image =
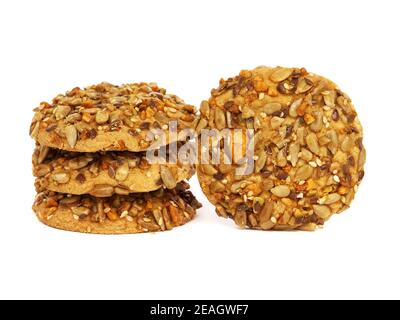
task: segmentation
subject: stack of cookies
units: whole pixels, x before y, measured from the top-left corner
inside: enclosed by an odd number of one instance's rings
[[[175,155],[164,152],[160,157],[166,161],[149,161],[147,154],[168,144],[183,144],[186,137],[178,133],[186,128],[193,128],[196,122],[195,107],[186,104],[175,95],[167,94],[165,90],[152,83],[141,83],[116,86],[105,83],[83,89],[75,88],[65,94],[56,96],[51,104],[43,102],[35,111],[29,134],[36,140],[36,146],[33,156],[33,173],[36,178],[35,186],[38,193],[33,206],[39,220],[52,227],[71,231],[112,234],[150,232],[168,230],[176,226],[183,225],[194,217],[196,209],[201,206],[188,189],[189,185],[185,181],[195,173],[191,163],[180,161]],[[169,127],[173,121],[176,125],[178,132],[173,134]]]

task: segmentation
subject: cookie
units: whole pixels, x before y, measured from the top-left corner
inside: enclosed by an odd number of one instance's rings
[[[115,195],[108,198],[99,198],[88,195],[69,195],[48,191],[37,194],[33,208],[39,220],[50,227],[77,232],[107,234],[120,234],[164,231],[185,224],[194,218],[196,209],[201,206],[188,189],[188,184],[180,183],[175,189],[169,190],[162,189],[148,193],[132,194],[128,196]]]
[[[167,94],[165,89],[159,88],[156,84],[138,83],[117,86],[106,83],[102,83],[82,89],[75,88],[63,95],[59,95],[53,99],[52,103],[43,102],[34,110],[35,114],[30,127],[30,135],[42,145],[63,150],[83,152],[112,151],[122,151],[126,150],[136,152],[151,149],[155,149],[159,146],[185,139],[185,135],[179,135],[182,129],[193,127],[197,120],[195,114],[195,108],[174,95]],[[171,121],[175,121],[177,130],[174,134],[170,129]]]
[[[239,129],[239,135],[246,129],[254,130],[254,153],[252,159],[248,159],[246,166],[252,169],[250,175],[240,169],[245,165],[236,158],[220,144],[220,149],[226,150],[234,163],[206,164],[198,164],[197,171],[201,187],[206,196],[216,207],[219,216],[232,218],[241,227],[282,230],[293,229],[312,230],[324,224],[331,216],[348,208],[364,175],[364,167],[366,152],[363,143],[362,128],[350,98],[328,79],[308,72],[304,69],[279,67],[275,68],[260,67],[253,70],[245,70],[235,77],[220,81],[220,86],[212,91],[210,99],[201,104],[201,116],[196,131],[204,128],[229,129]]]
[[[161,164],[159,162],[153,163],[147,162],[146,152],[136,153],[125,151],[86,153],[69,152],[38,145],[33,153],[33,175],[37,177],[35,185],[37,192],[48,190],[62,193],[77,194],[88,194],[99,197],[108,197],[114,194],[126,195],[130,193],[153,191],[163,187],[171,189],[175,188],[178,182],[188,179],[196,172],[191,164],[178,162]],[[169,157],[163,157],[167,161]]]

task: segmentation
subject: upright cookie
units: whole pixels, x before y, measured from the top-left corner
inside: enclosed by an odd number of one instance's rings
[[[39,193],[36,197],[33,208],[39,220],[50,227],[77,232],[108,234],[119,234],[164,231],[184,224],[193,219],[196,209],[201,206],[188,189],[190,187],[185,183],[181,183],[174,189],[170,190],[162,189],[148,193],[131,194],[127,196],[115,195],[108,198],[98,198],[87,195],[69,195],[48,191]]]
[[[210,99],[201,104],[201,118],[197,127],[197,132],[204,128],[229,129],[254,129],[254,167],[252,173],[248,175],[237,174],[238,163],[217,165],[205,164],[199,165],[197,171],[201,186],[206,196],[216,207],[216,211],[220,216],[232,218],[239,226],[260,229],[295,229],[312,230],[326,221],[334,214],[348,208],[363,177],[366,154],[362,141],[362,127],[349,97],[332,82],[320,76],[309,73],[304,69],[279,67],[275,68],[260,67],[250,71],[245,70],[235,77],[220,81],[220,86],[212,91]],[[220,144],[221,151],[224,144]]]
[[[164,158],[165,164],[157,162],[149,163],[145,152],[137,153],[125,151],[118,151],[87,153],[70,152],[37,145],[33,155],[33,173],[37,178],[35,183],[37,192],[48,190],[62,193],[77,194],[89,194],[99,197],[109,197],[115,194],[126,195],[132,193],[153,191],[163,187],[173,190],[179,182],[190,178],[196,172],[190,163],[182,163],[178,160],[174,163],[168,163],[169,153]]]
[[[156,84],[138,83],[116,86],[106,83],[102,83],[82,89],[75,88],[63,95],[59,95],[53,99],[52,103],[42,102],[38,108],[34,109],[35,113],[30,128],[30,135],[42,145],[63,150],[80,152],[119,151],[127,150],[137,152],[185,139],[184,135],[180,136],[179,131],[186,128],[192,128],[196,122],[195,108],[187,104],[175,95],[167,94],[165,89],[159,88]],[[177,132],[170,133],[171,120],[176,122]],[[165,142],[161,137],[165,136]],[[157,130],[154,134],[152,129]]]

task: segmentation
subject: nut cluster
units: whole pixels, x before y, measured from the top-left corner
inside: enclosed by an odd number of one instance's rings
[[[216,211],[220,216],[232,218],[240,226],[261,229],[295,229],[312,230],[321,225],[335,213],[339,213],[349,206],[364,175],[363,167],[365,162],[366,154],[362,141],[362,128],[350,98],[333,83],[325,78],[309,73],[305,69],[260,67],[250,71],[245,70],[235,77],[220,81],[220,86],[212,91],[210,100],[202,102],[200,110],[201,114],[196,130],[206,128],[227,129],[253,129],[255,133],[254,140],[254,171],[249,175],[238,175],[235,170],[240,164],[205,164],[198,166],[198,174],[202,188],[209,200],[216,205]],[[221,146],[221,159],[225,157]]]

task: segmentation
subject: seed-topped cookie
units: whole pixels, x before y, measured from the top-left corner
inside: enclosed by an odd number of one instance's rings
[[[169,164],[170,157],[168,152],[164,157],[153,163],[146,157],[146,152],[135,153],[126,151],[116,151],[89,153],[70,152],[37,145],[33,155],[33,173],[36,178],[36,191],[40,192],[46,189],[52,191],[73,194],[89,194],[100,197],[108,197],[117,194],[126,195],[130,193],[153,191],[162,187],[170,189],[175,188],[178,182],[188,179],[193,175],[195,170],[190,163],[181,163],[179,159]]]
[[[141,151],[153,148],[155,142],[159,145],[165,145],[186,137],[178,136],[180,130],[192,127],[196,122],[195,108],[174,95],[167,94],[165,90],[152,83],[136,83],[117,86],[106,83],[102,83],[82,89],[75,88],[65,94],[56,96],[51,103],[42,102],[36,109],[30,128],[30,135],[42,145],[63,150],[83,152],[112,151],[118,150]],[[173,120],[176,124],[178,133],[171,134],[169,128]],[[166,138],[162,140],[163,133]]]
[[[134,194],[127,196],[117,195],[107,198],[99,198],[88,195],[69,195],[48,191],[37,194],[33,207],[39,220],[49,226],[60,229],[78,232],[108,234],[118,234],[163,231],[182,225],[192,220],[197,209],[201,206],[190,192],[186,183],[179,183],[176,188],[171,190],[163,189],[148,193]]]
[[[201,187],[208,198],[216,207],[216,211],[220,216],[233,218],[239,226],[260,229],[296,229],[313,230],[316,226],[321,225],[333,215],[348,208],[363,177],[366,154],[362,141],[362,128],[350,98],[333,83],[325,78],[308,72],[304,69],[279,67],[275,68],[260,67],[253,70],[245,70],[235,77],[220,81],[220,86],[212,91],[210,99],[201,104],[201,118],[197,127],[197,131],[204,128],[254,130],[254,154],[251,160],[254,166],[250,174],[240,174],[237,169],[241,166],[233,160],[233,164],[200,164],[197,169]],[[219,145],[223,154],[224,142]]]

